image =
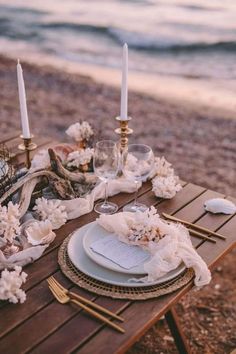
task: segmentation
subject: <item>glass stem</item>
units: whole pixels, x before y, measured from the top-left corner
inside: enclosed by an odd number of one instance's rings
[[[134,205],[137,205],[138,191],[138,181],[135,181],[136,191],[135,189],[135,194]]]
[[[104,204],[106,205],[107,204],[108,194],[108,180],[106,180],[105,185],[105,195]]]

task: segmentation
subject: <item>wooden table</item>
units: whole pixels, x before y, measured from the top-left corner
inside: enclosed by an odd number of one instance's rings
[[[57,262],[58,249],[64,239],[74,230],[94,220],[98,216],[94,211],[79,218],[69,222],[58,230],[56,239],[45,252],[41,258],[32,264],[25,267],[25,270],[28,274],[28,279],[24,287],[27,292],[27,301],[22,305],[16,305],[1,303],[0,316],[0,352],[5,354],[12,353],[16,354],[28,352],[33,353],[65,353],[78,352],[82,354],[103,353],[123,353],[143,335],[161,316],[165,316],[178,348],[181,353],[190,352],[184,336],[181,332],[177,317],[173,307],[192,287],[192,283],[171,294],[155,299],[144,301],[137,301],[115,300],[90,293],[76,287],[62,274]],[[235,246],[236,216],[218,215],[210,215],[204,211],[203,204],[205,200],[215,197],[225,197],[221,194],[190,183],[183,182],[183,189],[171,200],[162,200],[155,197],[151,190],[151,183],[145,183],[139,191],[139,201],[150,205],[155,205],[159,213],[164,212],[219,232],[227,237],[226,242],[218,239],[216,244],[205,242],[196,238],[192,237],[192,241],[198,252],[212,269],[221,258]],[[60,305],[53,297],[47,286],[46,280],[50,275],[54,275],[65,286],[123,316],[125,320],[123,325],[126,334],[121,334],[105,326],[79,309],[71,305]],[[19,142],[18,133],[13,136],[6,136],[2,139],[15,155],[15,162],[23,163],[24,155],[16,149]],[[110,199],[119,205],[120,210],[126,204],[133,200],[134,195],[122,193]],[[48,146],[53,142],[43,139],[36,139],[39,148]]]

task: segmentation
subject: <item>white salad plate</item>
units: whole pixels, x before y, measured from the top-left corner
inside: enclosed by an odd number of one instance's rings
[[[96,242],[108,236],[112,236],[116,239],[119,238],[115,234],[111,235],[111,233],[107,231],[97,223],[95,221],[88,229],[83,239],[83,246],[86,253],[88,257],[92,259],[93,261],[106,268],[117,272],[131,274],[137,274],[144,275],[148,273],[144,269],[144,262],[146,262],[150,259],[150,255],[147,254],[147,252],[143,251],[144,257],[146,256],[145,261],[138,265],[129,269],[124,268],[121,266],[115,263],[111,260],[96,252],[91,249],[91,245]],[[137,248],[139,246],[127,246],[128,247],[133,247]]]
[[[160,284],[170,280],[174,278],[183,272],[187,268],[182,264],[174,270],[162,277],[153,282],[136,282],[131,278],[140,279],[144,276],[142,275],[134,275],[122,273],[105,268],[96,263],[91,259],[87,255],[84,249],[83,244],[83,240],[88,230],[97,222],[93,222],[82,227],[76,230],[72,235],[68,243],[67,249],[69,258],[75,267],[82,272],[87,275],[95,279],[109,284],[128,287],[139,287],[150,286]]]

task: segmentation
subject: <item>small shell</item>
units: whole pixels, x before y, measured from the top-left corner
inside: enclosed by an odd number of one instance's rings
[[[236,212],[236,205],[232,202],[228,200],[221,198],[212,198],[214,199],[207,200],[204,204],[205,210],[206,210],[213,213],[233,214]]]
[[[38,245],[43,244],[47,244],[51,243],[54,239],[56,235],[52,230],[52,226],[50,222],[51,221],[45,220],[47,221],[40,221],[31,222],[28,227],[25,228],[25,233],[27,237],[29,243],[35,246]]]

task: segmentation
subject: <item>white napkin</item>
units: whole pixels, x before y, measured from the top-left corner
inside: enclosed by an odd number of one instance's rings
[[[192,245],[188,231],[185,227],[179,224],[167,223],[156,214],[156,224],[160,230],[164,230],[165,236],[156,243],[150,242],[145,246],[141,246],[145,249],[148,249],[152,256],[151,260],[144,264],[144,268],[147,273],[149,275],[141,280],[151,282],[163,276],[172,270],[176,269],[181,263],[183,261],[187,268],[193,268],[195,272],[195,286],[202,286],[208,284],[211,279],[211,274],[206,264],[196,251]],[[112,232],[118,235],[120,240],[129,244],[129,241],[127,237],[131,227],[135,222],[136,215],[132,213],[123,212],[112,215],[101,215],[97,220],[98,224],[106,229],[107,231]]]
[[[77,198],[70,200],[61,200],[61,204],[65,206],[68,215],[68,219],[73,219],[88,213],[92,211],[94,206],[94,202],[99,199],[105,198],[105,182],[101,182],[94,188],[90,194],[83,198]],[[115,195],[121,192],[130,193],[134,193],[136,189],[135,182],[128,180],[123,177],[116,179],[108,181],[108,195],[111,196]],[[141,185],[141,182],[138,187],[138,189]]]

